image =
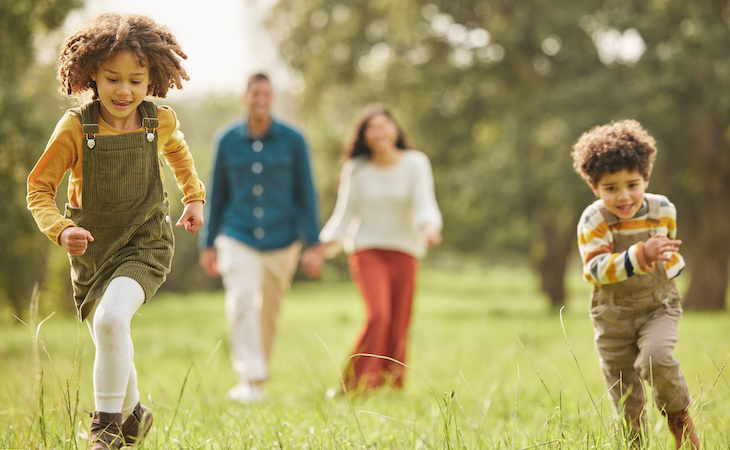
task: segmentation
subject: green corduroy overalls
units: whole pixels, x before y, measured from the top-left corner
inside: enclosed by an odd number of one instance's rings
[[[169,202],[161,181],[156,129],[158,125],[157,106],[145,100],[139,106],[145,131],[109,136],[97,136],[100,102],[95,101],[73,110],[79,116],[85,136],[83,150],[83,164],[82,207],[78,208],[66,204],[66,214],[76,225],[89,231],[94,238],[84,255],[70,255],[73,290],[79,319],[83,321],[103,294],[109,282],[119,276],[129,277],[139,282],[145,293],[145,301],[149,300],[165,280],[170,269],[174,248]]]

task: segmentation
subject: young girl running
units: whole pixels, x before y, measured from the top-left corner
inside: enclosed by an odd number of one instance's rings
[[[165,157],[183,194],[184,211],[176,224],[193,233],[202,225],[205,190],[195,170],[192,158],[173,110],[144,100],[147,95],[164,98],[169,88],[181,88],[183,80],[189,79],[179,60],[187,58],[169,30],[145,16],[109,14],[100,15],[67,39],[61,53],[59,78],[65,95],[93,93],[92,101],[78,108],[67,111],[58,123],[42,155],[28,178],[28,205],[41,231],[69,253],[74,297],[79,319],[87,321],[96,350],[93,372],[95,407],[91,420],[90,447],[94,449],[114,449],[135,443],[146,434],[152,423],[152,415],[140,404],[130,331],[131,319],[140,306],[152,297],[169,273],[174,247],[169,201],[164,190],[159,153]],[[54,201],[58,185],[69,169],[70,173],[65,213],[60,213]]]

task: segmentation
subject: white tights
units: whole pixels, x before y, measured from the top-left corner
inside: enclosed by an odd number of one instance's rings
[[[134,350],[131,338],[130,327],[132,317],[143,303],[145,298],[144,291],[138,282],[128,277],[119,277],[112,279],[100,300],[87,318],[87,323],[96,348],[93,375],[95,406],[97,411],[112,413],[122,413],[125,419],[130,415],[139,400],[136,371],[133,361]]]

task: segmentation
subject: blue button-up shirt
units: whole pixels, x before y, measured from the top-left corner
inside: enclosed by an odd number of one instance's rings
[[[255,139],[251,136],[245,120],[223,130],[219,136],[212,178],[209,184],[208,213],[205,232],[202,237],[202,247],[212,247],[217,234],[225,234],[261,251],[283,248],[300,239],[306,246],[318,243],[319,221],[316,196],[311,174],[309,154],[306,142],[302,134],[292,128],[272,119],[271,127],[263,137]]]

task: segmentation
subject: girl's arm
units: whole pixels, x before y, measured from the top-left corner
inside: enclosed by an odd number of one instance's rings
[[[27,182],[27,206],[41,231],[56,244],[61,245],[60,235],[66,228],[75,226],[74,222],[62,215],[59,211],[55,201],[58,186],[61,182],[67,170],[73,169],[80,161],[79,149],[83,140],[80,123],[75,113],[67,112],[58,123],[43,153],[29,175]]]

